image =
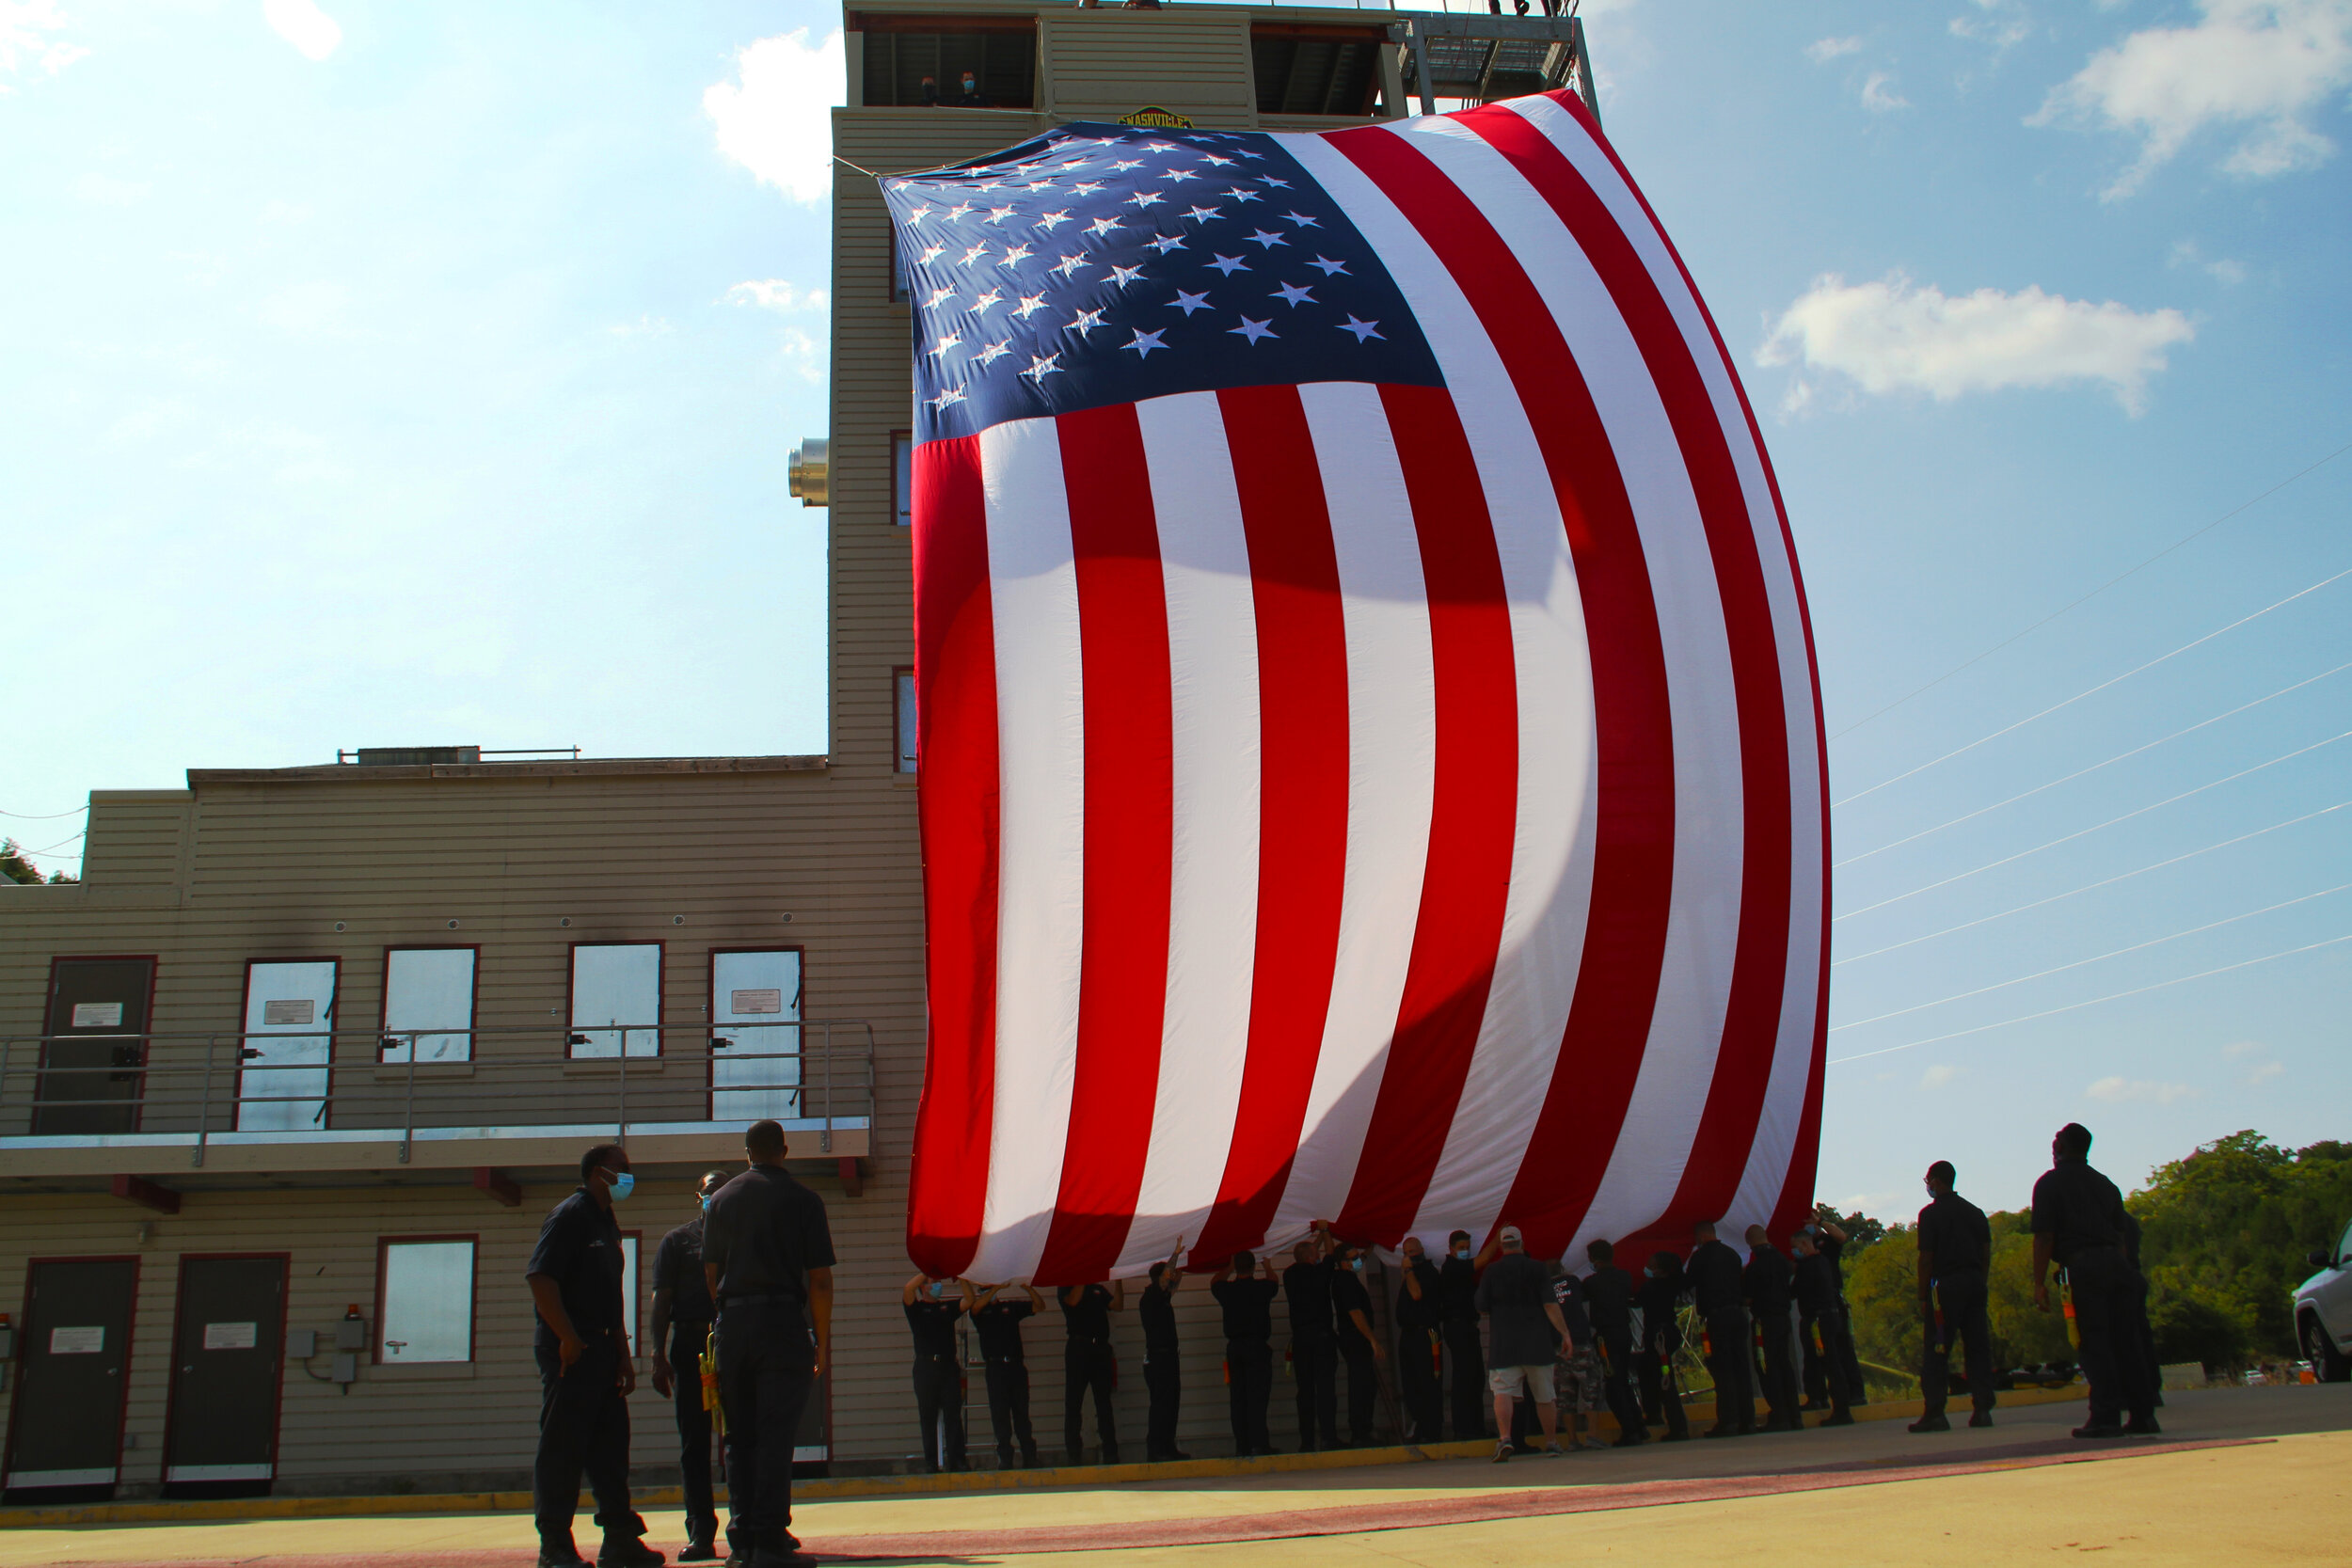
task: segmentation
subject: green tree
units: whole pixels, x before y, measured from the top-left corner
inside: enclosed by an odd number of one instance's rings
[[[2331,1246],[2352,1215],[2352,1147],[2330,1139],[2290,1153],[2249,1129],[2201,1146],[2185,1158],[2159,1167],[2126,1204],[2142,1224],[2141,1260],[2151,1287],[2150,1314],[2159,1340],[2184,1352],[2178,1358],[2228,1365],[2251,1354],[2293,1354],[2296,1341],[2291,1304],[2292,1291],[2309,1271],[2303,1256],[2312,1248]]]

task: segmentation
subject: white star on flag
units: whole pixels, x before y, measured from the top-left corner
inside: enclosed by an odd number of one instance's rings
[[[1220,271],[1229,278],[1234,271],[1249,270],[1238,257],[1230,257],[1219,254],[1208,264],[1213,268]]]
[[[1270,320],[1253,321],[1244,315],[1241,319],[1242,325],[1228,330],[1229,335],[1244,335],[1253,346],[1260,339],[1279,337],[1270,329]]]
[[[1207,295],[1205,292],[1195,293],[1187,293],[1179,288],[1176,299],[1168,303],[1168,308],[1183,309],[1187,318],[1198,310],[1212,308],[1207,305]]]
[[[1162,341],[1166,329],[1148,333],[1136,329],[1133,341],[1126,345],[1121,345],[1122,350],[1131,349],[1136,351],[1140,359],[1148,359],[1149,352],[1168,346]]]
[[[1020,373],[1038,380],[1050,373],[1057,373],[1060,369],[1057,362],[1060,356],[1057,354],[1050,356],[1032,356],[1032,366]]]
[[[1295,308],[1301,303],[1316,303],[1308,288],[1285,281],[1272,297],[1283,299]]]
[[[1339,325],[1337,329],[1353,333],[1359,344],[1369,338],[1386,340],[1382,334],[1375,330],[1377,322],[1361,322],[1350,314],[1346,323]]]

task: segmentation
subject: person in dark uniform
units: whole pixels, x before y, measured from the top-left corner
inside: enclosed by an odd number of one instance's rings
[[[1214,1277],[1210,1291],[1220,1307],[1225,1338],[1230,1422],[1237,1458],[1276,1453],[1266,1424],[1272,1380],[1271,1306],[1281,1290],[1270,1268],[1248,1251],[1239,1251]]]
[[[984,1360],[992,1425],[1000,1469],[1014,1468],[1017,1443],[1022,1468],[1037,1468],[1040,1459],[1030,1422],[1029,1387],[1021,1323],[1043,1310],[1043,1299],[1027,1282],[1017,1282],[1021,1297],[1004,1294],[1013,1286],[1000,1283],[982,1290],[970,1312]]]
[[[1334,1270],[1327,1231],[1319,1227],[1294,1249],[1292,1263],[1282,1271],[1282,1289],[1288,1311],[1300,1453],[1337,1448],[1336,1369],[1337,1345],[1333,1328],[1332,1280]]]
[[[596,1522],[604,1528],[597,1562],[616,1568],[650,1568],[665,1560],[641,1543],[645,1526],[631,1505],[628,1481],[629,1439],[626,1401],[635,1385],[632,1348],[628,1341],[623,1285],[625,1259],[612,1205],[634,1190],[627,1154],[620,1145],[597,1145],[583,1152],[579,1164],[581,1185],[549,1212],[525,1269],[536,1312],[533,1349],[542,1381],[542,1406],[532,1489],[541,1568],[568,1568],[581,1561],[571,1535],[583,1471],[597,1501]]]
[[[1820,1363],[1832,1413],[1818,1424],[1825,1427],[1853,1424],[1851,1389],[1847,1379],[1841,1340],[1849,1336],[1834,1271],[1820,1249],[1815,1229],[1807,1225],[1792,1234],[1791,1244],[1795,1257],[1793,1282],[1797,1302],[1800,1343],[1807,1364]]]
[[[1682,1262],[1674,1253],[1663,1250],[1654,1253],[1645,1270],[1644,1281],[1635,1294],[1635,1305],[1641,1315],[1641,1342],[1635,1367],[1645,1411],[1656,1409],[1667,1429],[1662,1441],[1684,1441],[1690,1436],[1673,1362],[1683,1344],[1678,1317],[1680,1302],[1687,1290]]]
[[[1186,1460],[1192,1456],[1177,1449],[1175,1437],[1181,1404],[1182,1386],[1179,1345],[1172,1298],[1182,1280],[1183,1242],[1181,1236],[1168,1260],[1153,1265],[1138,1302],[1138,1314],[1145,1340],[1144,1374],[1149,1399],[1147,1424],[1147,1461],[1153,1462]]]
[[[1457,1441],[1474,1440],[1485,1435],[1490,1400],[1487,1394],[1478,1311],[1475,1301],[1480,1267],[1472,1253],[1472,1239],[1467,1231],[1456,1230],[1449,1237],[1448,1254],[1439,1266],[1439,1309],[1441,1333],[1450,1368],[1450,1402],[1453,1436]]]
[[[962,1370],[957,1346],[956,1322],[974,1306],[975,1295],[968,1281],[916,1275],[902,1287],[902,1306],[914,1340],[913,1383],[922,1436],[925,1470],[929,1474],[967,1471]]]
[[[1788,1432],[1804,1430],[1798,1409],[1800,1394],[1796,1362],[1793,1273],[1789,1260],[1773,1245],[1764,1226],[1755,1225],[1745,1232],[1751,1254],[1743,1272],[1743,1291],[1762,1354],[1762,1388],[1770,1413],[1764,1431]]]
[[[823,1200],[786,1172],[787,1139],[776,1120],[752,1122],[744,1134],[748,1167],[716,1193],[706,1213],[703,1256],[707,1281],[717,1303],[718,1370],[728,1433],[730,1538],[749,1568],[802,1568],[812,1562],[790,1531],[792,1459],[803,1411],[816,1381],[829,1370],[834,1252]]]
[[[1341,1247],[1332,1279],[1332,1301],[1338,1351],[1348,1370],[1349,1445],[1359,1448],[1370,1447],[1378,1393],[1379,1363],[1386,1359],[1386,1352],[1372,1323],[1372,1298],[1362,1280],[1369,1262],[1365,1248],[1350,1243]]]
[[[1108,1312],[1124,1308],[1124,1286],[1122,1280],[1107,1287],[1099,1282],[1067,1287],[1058,1293],[1065,1323],[1065,1445],[1068,1464],[1074,1466],[1084,1465],[1082,1418],[1087,1392],[1093,1391],[1100,1463],[1117,1465],[1120,1458],[1112,1400],[1116,1378],[1116,1357],[1110,1342]]]
[[[1990,1223],[1981,1210],[1954,1193],[1955,1169],[1949,1162],[1936,1161],[1923,1178],[1931,1200],[1917,1217],[1917,1293],[1924,1324],[1921,1381],[1925,1412],[1909,1429],[1915,1433],[1949,1431],[1947,1408],[1950,1354],[1956,1339],[1966,1340],[1965,1370],[1973,1410],[1971,1427],[1992,1427],[1994,1392],[1987,1303],[1987,1285],[1992,1245]]]
[[[1716,1422],[1702,1435],[1719,1437],[1753,1434],[1756,1429],[1754,1411],[1752,1328],[1745,1303],[1743,1264],[1737,1251],[1717,1239],[1712,1222],[1701,1222],[1693,1227],[1696,1243],[1684,1271],[1708,1338],[1708,1364],[1716,1385]]]
[[[696,1185],[696,1218],[667,1232],[658,1246],[652,1266],[651,1336],[656,1348],[651,1377],[657,1394],[673,1399],[681,1449],[682,1487],[689,1541],[676,1559],[681,1563],[717,1560],[717,1525],[710,1456],[712,1423],[705,1403],[699,1366],[716,1313],[702,1267],[703,1212],[728,1176],[716,1170],[706,1173]]]
[[[1649,1438],[1632,1390],[1633,1356],[1632,1315],[1634,1282],[1630,1274],[1613,1264],[1613,1244],[1603,1238],[1587,1243],[1586,1253],[1593,1269],[1582,1280],[1585,1309],[1591,1321],[1595,1344],[1602,1364],[1605,1402],[1619,1427],[1616,1447],[1632,1447]]]
[[[1434,1444],[1441,1439],[1441,1341],[1439,1338],[1438,1275],[1418,1237],[1406,1236],[1401,1244],[1403,1278],[1393,1314],[1397,1328],[1397,1368],[1406,1429],[1404,1440],[1413,1444]]]
[[[2141,1230],[2139,1221],[2126,1209],[2124,1215],[2124,1247],[2127,1260],[2137,1281],[2135,1296],[2134,1329],[2146,1369],[2145,1375],[2153,1406],[2163,1406],[2163,1374],[2155,1351],[2152,1325],[2147,1314],[2148,1284],[2140,1260]]]
[[[1851,1239],[1838,1221],[1836,1212],[1826,1205],[1819,1205],[1812,1223],[1817,1248],[1828,1261],[1837,1288],[1837,1310],[1846,1331],[1842,1342],[1851,1407],[1859,1408],[1867,1403],[1867,1389],[1851,1329],[1851,1314],[1845,1293],[1842,1255]]]
[[[2153,1415],[2153,1393],[2133,1326],[2138,1278],[2124,1250],[2125,1216],[2119,1189],[2086,1163],[2092,1135],[2079,1124],[2070,1123],[2053,1137],[2053,1168],[2037,1180],[2032,1196],[2034,1302],[2040,1310],[2051,1310],[2047,1273],[2053,1260],[2065,1270],[2074,1303],[2081,1363],[2089,1386],[2089,1420],[2073,1434],[2081,1439],[2159,1433]]]

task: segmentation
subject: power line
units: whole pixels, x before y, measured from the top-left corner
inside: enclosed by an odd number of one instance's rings
[[[2319,673],[2149,742],[2000,800],[1834,863],[1837,870],[1960,824],[2141,753],[2352,668],[2352,660]]]
[[[2351,566],[2286,597],[2052,705],[1848,797],[1833,802],[1833,806],[1844,806],[1956,757],[2106,689],[2352,575]]]
[[[2118,576],[1899,698],[1835,733],[1830,739],[1839,739],[1960,673],[2132,577],[2215,528],[2235,516],[2352,449],[2349,442],[2251,499],[2196,530]]]
[[[1826,1065],[1836,1065],[1888,1054],[2053,1016],[2273,961],[2352,941],[2352,933],[2185,975],[2177,976],[2140,987],[2006,1020],[1830,1060]]]
[[[66,813],[40,815],[21,814],[0,810],[0,816],[22,820],[54,820],[79,815],[87,811],[89,807],[86,804]]]
[[[2352,806],[2349,800],[2260,829],[2086,885],[1877,949],[1834,960],[1832,968],[1872,958],[2023,912],[2124,880],[2325,816]]]
[[[29,849],[20,848],[20,852],[28,856],[46,854],[87,836],[85,833],[78,833],[44,848]]]
[[[1840,1032],[1994,991],[2142,950],[2351,889],[2352,883],[2346,883],[2165,936],[1970,990],[1831,1027],[1826,1033]]]
[[[1833,923],[1847,920],[1940,888],[2027,857],[2212,789],[2351,737],[2351,729],[2218,779],[2031,847],[1874,903],[1833,917]]]

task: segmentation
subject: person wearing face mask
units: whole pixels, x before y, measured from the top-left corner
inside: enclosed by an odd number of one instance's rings
[[[1683,1345],[1678,1315],[1680,1303],[1687,1289],[1680,1259],[1669,1250],[1652,1254],[1633,1303],[1640,1314],[1640,1345],[1634,1365],[1644,1410],[1656,1410],[1667,1428],[1663,1441],[1685,1441],[1690,1435],[1673,1363]]]
[[[652,1264],[651,1343],[655,1346],[651,1378],[657,1394],[673,1399],[680,1444],[682,1487],[689,1542],[676,1559],[680,1563],[717,1560],[717,1527],[710,1458],[711,1420],[704,1406],[699,1360],[717,1313],[702,1267],[703,1215],[710,1198],[727,1180],[724,1171],[707,1172],[697,1183],[694,1218],[663,1235]]]
[[[1365,1248],[1350,1243],[1340,1250],[1340,1267],[1332,1279],[1332,1299],[1339,1353],[1347,1366],[1349,1433],[1351,1447],[1370,1447],[1378,1390],[1378,1364],[1387,1357],[1371,1321],[1372,1298],[1363,1282],[1368,1264]]]
[[[1404,1279],[1397,1298],[1394,1318],[1397,1324],[1397,1367],[1408,1443],[1434,1444],[1441,1438],[1439,1275],[1418,1237],[1407,1236],[1401,1244]]]
[[[961,72],[957,102],[958,106],[970,107],[985,106],[977,84],[975,72],[968,69]]]
[[[902,1288],[902,1307],[913,1335],[914,1350],[913,1379],[922,1436],[926,1473],[959,1472],[967,1469],[961,1369],[957,1352],[956,1322],[974,1305],[973,1288],[961,1278],[942,1278],[917,1274]]]
[[[1583,1278],[1583,1294],[1603,1371],[1605,1402],[1619,1428],[1616,1447],[1631,1447],[1649,1438],[1631,1387],[1633,1352],[1632,1298],[1635,1283],[1630,1274],[1613,1264],[1613,1244],[1606,1239],[1595,1239],[1587,1243],[1586,1254],[1593,1271]]]
[[[1480,1331],[1480,1317],[1475,1299],[1480,1271],[1469,1231],[1455,1230],[1448,1239],[1448,1253],[1438,1269],[1438,1302],[1441,1332],[1450,1370],[1453,1437],[1459,1442],[1485,1436],[1488,1399]]]
[[[581,1561],[571,1534],[583,1472],[593,1490],[604,1536],[596,1561],[611,1568],[653,1568],[665,1559],[644,1545],[644,1522],[632,1509],[628,1481],[629,1441],[626,1399],[635,1386],[634,1367],[626,1329],[622,1238],[612,1207],[634,1190],[628,1159],[621,1145],[590,1147],[580,1159],[580,1186],[549,1212],[524,1272],[536,1311],[533,1348],[542,1381],[543,1398],[532,1488],[540,1568],[573,1568]]]

